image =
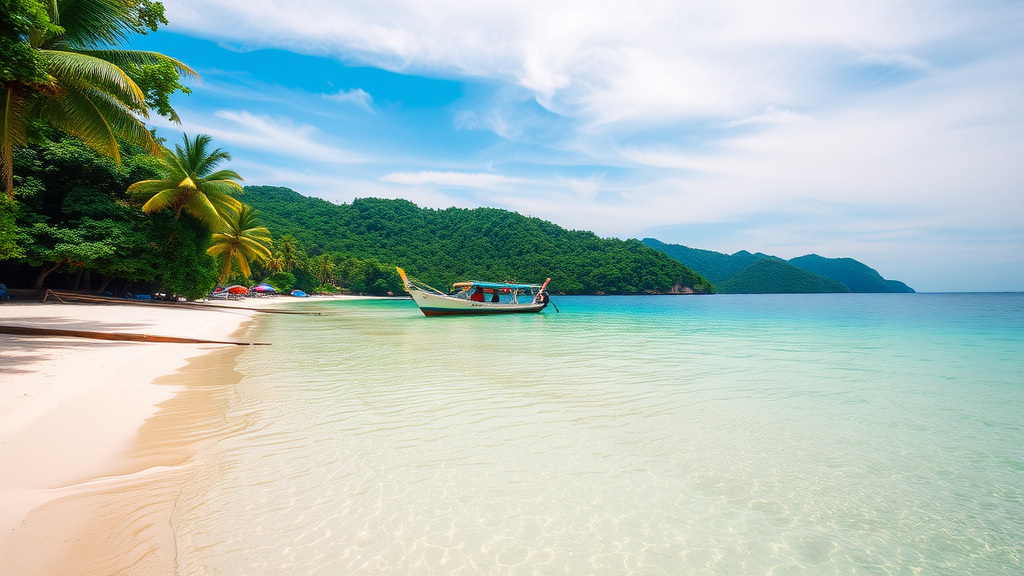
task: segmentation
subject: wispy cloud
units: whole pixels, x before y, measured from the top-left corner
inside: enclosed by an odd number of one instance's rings
[[[496,174],[476,172],[434,171],[424,171],[415,173],[403,172],[394,172],[382,177],[379,181],[412,186],[432,185],[445,186],[452,186],[485,189],[493,189],[506,188],[513,185],[530,184],[532,180],[524,178],[510,177]]]
[[[183,125],[178,125],[155,117],[152,123],[164,129],[177,132],[182,130],[209,134],[217,140],[248,149],[272,153],[276,155],[325,163],[359,163],[369,161],[368,157],[327,144],[322,141],[323,132],[311,125],[298,123],[286,117],[274,117],[264,114],[254,114],[245,110],[218,110],[211,116],[205,116],[182,108]]]
[[[355,88],[348,90],[342,90],[336,93],[330,94],[323,94],[322,97],[328,100],[341,103],[351,103],[372,111],[372,106],[373,100],[372,96],[361,88]]]
[[[783,124],[810,120],[809,116],[787,110],[779,109],[773,106],[769,106],[763,113],[754,115],[724,123],[722,127],[733,127],[751,124],[763,123],[774,124]]]

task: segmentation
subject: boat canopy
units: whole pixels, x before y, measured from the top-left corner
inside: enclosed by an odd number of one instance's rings
[[[453,284],[453,287],[462,288],[478,287],[488,289],[503,289],[505,288],[519,290],[526,290],[538,288],[541,288],[541,285],[518,284],[470,281],[469,281],[467,282],[458,282]]]

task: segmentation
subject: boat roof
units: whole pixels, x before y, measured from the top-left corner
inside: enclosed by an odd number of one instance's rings
[[[514,289],[524,289],[539,288],[540,285],[506,283],[500,283],[476,281],[467,281],[465,282],[458,282],[453,284],[453,287],[462,288],[477,287],[495,289],[507,288]]]

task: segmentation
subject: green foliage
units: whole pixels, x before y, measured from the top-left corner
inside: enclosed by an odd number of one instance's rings
[[[788,262],[805,271],[843,283],[853,292],[891,293],[895,291],[893,287],[873,269],[856,260],[849,258],[827,258],[812,254],[792,259]]]
[[[295,275],[289,272],[281,271],[273,274],[266,279],[265,282],[275,288],[277,291],[282,293],[290,291],[296,284],[296,279]]]
[[[187,95],[192,93],[191,89],[181,84],[181,76],[173,63],[168,61],[161,61],[153,64],[133,65],[127,66],[125,71],[136,83],[144,95],[146,106],[152,110],[176,123],[180,122],[180,119],[170,102],[170,96],[179,91]]]
[[[166,290],[192,297],[204,295],[211,286],[217,270],[213,258],[205,254],[210,235],[199,222],[189,216],[176,220],[168,213],[147,216],[129,203],[125,190],[131,182],[154,176],[152,159],[139,148],[123,146],[123,161],[120,165],[88,148],[80,140],[50,131],[43,134],[38,143],[17,151],[15,163],[18,173],[16,224],[23,235],[23,254],[17,257],[21,263],[39,267],[41,272],[83,270],[135,282],[160,282]]]
[[[427,210],[405,200],[359,199],[350,204],[337,205],[321,200],[305,197],[284,187],[246,187],[246,200],[261,211],[263,221],[275,232],[295,236],[315,256],[326,253],[404,267],[411,276],[442,289],[459,280],[480,280],[536,282],[552,277],[552,291],[573,294],[598,293],[617,294],[662,293],[691,289],[697,292],[713,292],[712,284],[673,259],[634,240],[603,239],[590,232],[567,230],[551,223],[495,208]],[[383,290],[383,285],[378,277],[369,285],[362,283],[368,291]]]
[[[401,294],[405,292],[404,286],[394,266],[382,263],[374,259],[362,259],[354,257],[344,258],[338,265],[334,277],[335,284],[357,294],[386,295],[390,292],[392,294]]]
[[[176,221],[167,219],[167,225],[175,230],[173,243],[159,254],[157,280],[163,287],[165,291],[183,296],[192,300],[204,297],[216,286],[218,275],[217,263],[214,257],[206,254],[205,250],[209,243],[209,232],[202,223],[190,217],[186,217]]]
[[[715,286],[720,293],[764,294],[779,293],[839,293],[850,292],[846,286],[838,282],[817,276],[797,268],[779,259],[767,258],[758,261],[734,276]]]
[[[167,97],[182,86],[170,75],[194,77],[195,73],[181,62],[157,53],[120,49],[130,35],[154,29],[165,21],[162,3],[152,0],[1,0],[6,3],[0,17],[9,21],[9,26],[0,30],[3,80],[0,84],[0,175],[8,195],[13,198],[13,151],[27,144],[30,138],[29,128],[36,120],[75,136],[94,149],[117,160],[120,156],[119,141],[126,141],[155,150],[156,143],[144,124],[149,103],[160,111],[176,118]],[[145,92],[134,80],[132,75],[147,83]]]
[[[34,30],[41,31],[45,34],[59,33],[60,28],[51,23],[45,7],[39,0],[0,0],[0,86],[21,85],[27,86],[48,84],[50,80],[42,54],[32,48],[28,42],[29,33]]]
[[[15,210],[17,205],[14,200],[10,199],[6,196],[0,194],[0,261],[17,258],[24,255],[23,245],[27,239],[20,227],[17,226]]]

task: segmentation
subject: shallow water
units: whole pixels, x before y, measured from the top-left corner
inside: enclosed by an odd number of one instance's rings
[[[240,429],[199,457],[198,472],[178,499],[174,523],[180,574],[1022,574],[1024,563],[1024,295],[933,295],[914,294],[555,298],[562,313],[486,318],[424,318],[410,301],[341,301],[301,306],[329,313],[323,317],[264,315],[251,338],[274,344],[244,352],[238,369],[245,375],[226,418]]]

